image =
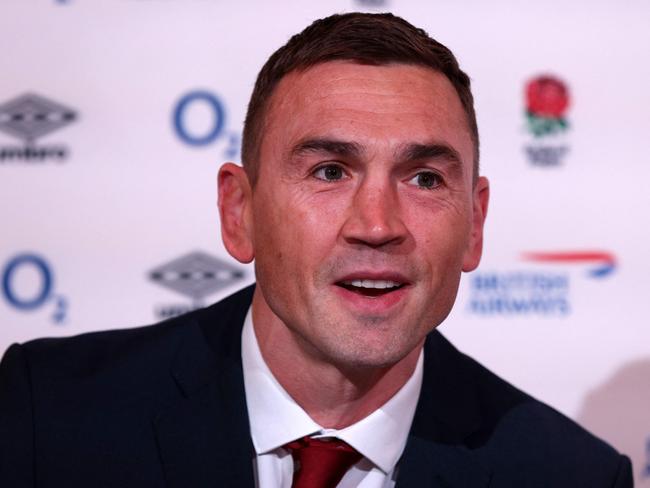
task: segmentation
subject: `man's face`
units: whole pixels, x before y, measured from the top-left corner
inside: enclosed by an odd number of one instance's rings
[[[473,145],[462,106],[452,84],[442,75],[427,68],[406,65],[370,66],[347,62],[328,62],[283,77],[269,101],[259,156],[259,175],[252,193],[251,235],[258,285],[269,313],[280,319],[306,351],[336,365],[378,367],[396,363],[422,343],[424,336],[447,317],[455,298],[461,270],[471,270],[478,264],[488,185],[482,178],[473,186]]]

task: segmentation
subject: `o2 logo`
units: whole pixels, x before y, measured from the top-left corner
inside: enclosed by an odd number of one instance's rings
[[[2,293],[6,301],[14,308],[21,311],[31,311],[39,309],[48,304],[54,304],[54,309],[51,318],[54,323],[59,324],[63,323],[67,315],[68,303],[66,298],[54,293],[54,277],[51,267],[43,257],[32,253],[25,253],[13,257],[6,263],[2,271]],[[25,280],[25,273],[31,273],[33,280]],[[28,281],[27,286],[24,281]]]
[[[204,90],[197,90],[184,94],[176,104],[173,113],[173,123],[174,129],[180,139],[189,146],[200,147],[209,145],[222,138],[226,138],[226,146],[223,152],[224,157],[231,159],[235,158],[239,153],[241,144],[241,135],[236,132],[225,132],[226,114],[224,104],[214,93]],[[211,116],[211,121],[206,128],[196,129],[196,123],[192,123],[192,113],[198,110],[207,111]]]

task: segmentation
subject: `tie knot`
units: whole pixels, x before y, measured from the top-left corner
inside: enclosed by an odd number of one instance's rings
[[[347,470],[361,459],[361,454],[342,440],[332,438],[324,439],[317,439],[305,437],[289,443],[283,446],[290,451],[296,465],[293,481],[292,488],[335,488]]]

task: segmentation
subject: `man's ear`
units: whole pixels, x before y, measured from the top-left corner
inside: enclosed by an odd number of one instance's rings
[[[479,177],[473,189],[473,195],[472,228],[469,242],[464,257],[462,270],[466,272],[474,270],[479,264],[482,255],[483,239],[483,232],[485,220],[487,213],[489,197],[489,181],[484,177]]]
[[[251,262],[254,257],[252,200],[252,189],[246,173],[243,168],[232,163],[225,163],[220,169],[218,176],[218,205],[221,223],[221,233],[223,242],[230,255],[240,262],[245,263]]]

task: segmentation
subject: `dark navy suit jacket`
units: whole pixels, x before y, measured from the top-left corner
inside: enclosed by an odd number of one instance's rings
[[[43,339],[9,347],[0,366],[0,486],[4,488],[197,487],[254,487],[254,452],[250,437],[241,366],[241,328],[253,294],[250,287],[210,307],[150,327],[86,334],[66,339]],[[423,386],[409,438],[398,468],[397,487],[480,488],[525,487],[566,488],[632,487],[630,461],[564,416],[519,391],[455,349],[442,335],[434,331],[426,340]]]

